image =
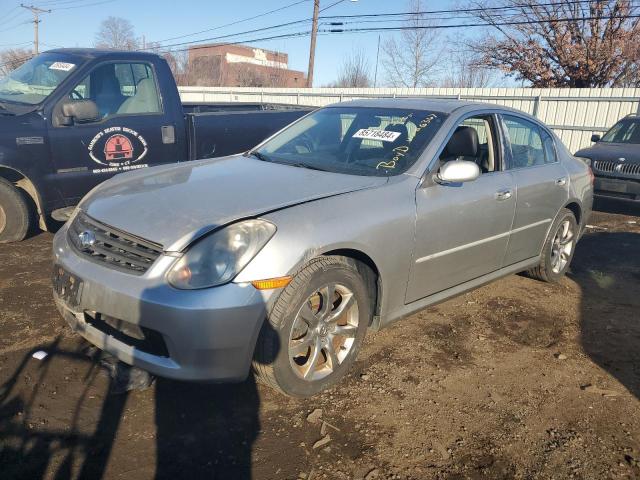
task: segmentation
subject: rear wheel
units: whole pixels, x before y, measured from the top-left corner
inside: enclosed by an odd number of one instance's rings
[[[528,271],[529,276],[547,282],[558,282],[567,271],[573,257],[578,236],[578,226],[574,215],[569,209],[563,209],[560,213],[549,232],[543,248],[540,264],[534,268]]]
[[[259,338],[253,366],[258,380],[290,396],[303,397],[312,395],[336,383],[348,370],[355,359],[368,327],[371,315],[371,307],[366,288],[354,261],[340,257],[328,257],[315,260],[297,274],[289,286],[281,293]]]
[[[11,183],[4,179],[0,178],[0,243],[6,243],[20,241],[26,237],[29,231],[31,224],[31,213],[27,199],[25,194]]]

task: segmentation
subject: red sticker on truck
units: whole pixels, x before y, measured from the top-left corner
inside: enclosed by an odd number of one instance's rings
[[[101,173],[105,171],[110,171],[129,170],[135,168],[141,168],[147,166],[138,164],[148,153],[147,141],[136,131],[127,127],[110,127],[101,131],[93,137],[88,146],[89,154],[91,159],[98,164],[107,167],[94,170],[94,173]]]

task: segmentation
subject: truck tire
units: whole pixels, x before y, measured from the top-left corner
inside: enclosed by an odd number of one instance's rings
[[[537,266],[527,271],[527,275],[531,277],[545,282],[556,283],[562,278],[569,268],[571,261],[573,257],[578,237],[578,227],[576,219],[573,213],[566,208],[561,210],[549,231],[548,235],[543,247],[540,262]]]
[[[261,331],[255,351],[253,364],[256,380],[289,396],[301,398],[313,395],[338,382],[345,374],[353,363],[366,333],[372,314],[371,301],[365,284],[353,260],[342,257],[322,257],[313,260],[295,276],[290,284],[282,291]],[[330,302],[325,302],[325,298],[331,298]]]
[[[25,194],[8,181],[4,179],[0,178],[0,243],[4,243],[15,242],[23,240],[27,235],[31,226],[31,210]]]

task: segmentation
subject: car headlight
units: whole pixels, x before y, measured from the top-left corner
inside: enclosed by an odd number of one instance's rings
[[[577,156],[574,158],[576,158],[582,161],[589,166],[591,166],[592,162],[592,161],[590,158]]]
[[[276,227],[270,222],[255,219],[238,222],[222,229],[198,241],[188,249],[186,253],[175,262],[168,274],[167,279],[172,286],[181,289],[198,289],[216,286],[229,282],[249,263],[266,244],[275,233]]]

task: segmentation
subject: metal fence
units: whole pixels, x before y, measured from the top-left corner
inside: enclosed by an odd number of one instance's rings
[[[178,87],[183,101],[202,102],[268,102],[300,105],[321,106],[342,101],[361,98],[389,98],[425,97],[447,99],[458,99],[494,103],[522,110],[537,117],[552,128],[572,152],[591,144],[590,138],[593,133],[603,133],[619,119],[631,113],[640,113],[640,88],[563,89],[495,88],[422,88],[410,89],[382,88],[350,89],[322,88],[305,89],[232,87]]]

